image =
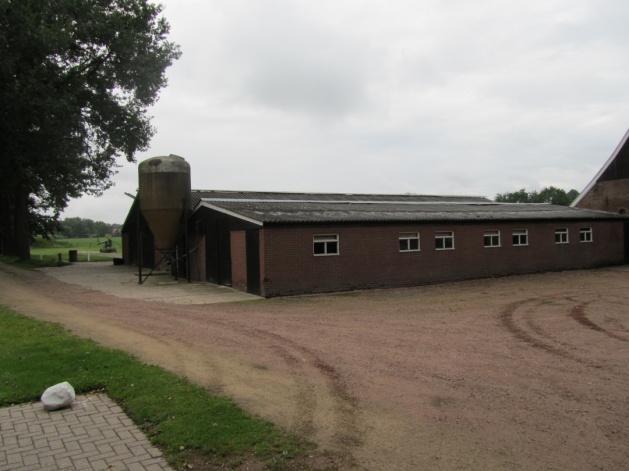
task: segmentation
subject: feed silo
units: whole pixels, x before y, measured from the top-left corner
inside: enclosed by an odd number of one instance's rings
[[[140,210],[153,235],[155,251],[163,257],[168,258],[167,254],[174,251],[180,234],[183,228],[185,212],[189,209],[190,201],[190,167],[183,157],[171,154],[167,156],[158,156],[142,161],[139,165],[139,200]]]

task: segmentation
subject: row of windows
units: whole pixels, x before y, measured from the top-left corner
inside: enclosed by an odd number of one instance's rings
[[[313,254],[319,256],[339,254],[339,234],[313,235]],[[420,233],[414,232],[412,233],[399,233],[399,252],[415,252],[420,251]],[[450,231],[444,231],[442,232],[436,232],[434,236],[435,244],[435,250],[455,250],[455,241],[454,232]],[[501,231],[497,230],[488,230],[483,235],[483,246],[486,248],[497,248],[502,247],[501,235]],[[528,246],[528,229],[518,229],[511,232],[511,238],[512,246]],[[569,231],[567,228],[555,229],[554,238],[555,244],[569,244]],[[579,242],[589,243],[593,241],[593,234],[591,226],[579,229]]]

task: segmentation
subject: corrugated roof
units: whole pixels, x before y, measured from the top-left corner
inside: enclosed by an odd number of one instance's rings
[[[627,219],[623,216],[613,213],[546,204],[496,203],[481,197],[455,196],[338,194],[286,193],[203,191],[193,191],[197,196],[197,206],[205,206],[258,224],[289,223],[399,222],[445,222],[498,221]]]
[[[456,201],[479,202],[489,202],[490,200],[483,196],[431,195],[401,194],[403,195],[379,194],[339,193],[318,193],[284,192],[241,191],[223,190],[192,190],[191,197],[193,209],[202,199],[255,200],[288,200],[347,201],[389,201],[393,199],[397,201],[417,201],[421,202],[430,201]]]

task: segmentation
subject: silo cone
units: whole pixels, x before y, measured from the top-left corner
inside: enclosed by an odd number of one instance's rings
[[[154,237],[155,257],[155,264],[158,264],[164,253],[170,251],[174,251],[178,236],[183,229],[182,223],[184,214],[190,199],[190,165],[181,157],[171,154],[172,155],[155,157],[142,161],[139,165],[139,193],[140,209]]]

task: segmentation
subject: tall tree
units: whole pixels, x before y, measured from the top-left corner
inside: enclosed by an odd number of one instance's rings
[[[147,148],[153,133],[148,109],[157,99],[159,90],[166,85],[165,70],[180,54],[178,46],[168,40],[169,25],[161,15],[161,7],[146,0],[0,0],[0,218],[0,250],[25,258],[29,257],[31,235],[49,232],[70,198],[86,194],[98,194],[110,186],[117,158],[124,157],[131,162],[136,152]]]
[[[524,189],[508,193],[496,194],[495,201],[499,202],[522,203],[551,203],[551,204],[568,206],[579,194],[577,190],[572,189],[567,192],[565,190],[551,186],[543,188],[541,191],[533,191],[529,192]]]

